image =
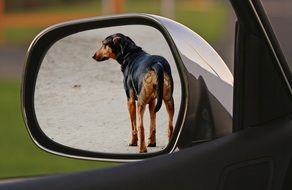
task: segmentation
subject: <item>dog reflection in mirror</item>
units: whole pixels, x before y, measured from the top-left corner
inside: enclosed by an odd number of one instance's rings
[[[118,33],[107,37],[106,39],[102,41],[102,46],[92,57],[97,61],[104,61],[111,58],[117,61],[121,66],[121,71],[123,72],[124,80],[124,88],[127,96],[128,104],[128,110],[130,115],[132,134],[132,138],[128,146],[137,146],[138,140],[138,133],[139,135],[139,149],[140,153],[147,152],[144,137],[143,117],[147,103],[150,114],[150,134],[148,147],[156,147],[156,114],[160,109],[163,101],[164,101],[168,115],[168,139],[171,139],[173,132],[174,101],[173,98],[173,80],[170,66],[166,59],[161,56],[155,55],[151,55],[142,50],[142,48],[136,45],[134,41],[127,36],[120,33]],[[136,111],[138,116],[138,124],[136,127]],[[137,109],[136,106],[136,100],[137,102]]]

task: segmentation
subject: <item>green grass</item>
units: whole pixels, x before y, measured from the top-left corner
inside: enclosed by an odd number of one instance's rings
[[[76,160],[57,156],[44,152],[35,146],[29,136],[21,116],[19,90],[19,82],[0,80],[0,149],[1,153],[0,160],[0,178],[16,177],[27,176],[42,175],[62,173],[86,170],[102,167],[111,166],[112,164],[100,162]]]
[[[180,0],[176,1],[175,20],[185,25],[200,35],[206,40],[211,43],[216,42],[223,34],[227,19],[227,8],[224,4],[218,3],[206,4],[206,6],[202,8],[195,7],[194,0]],[[131,0],[126,0],[126,7],[125,11],[129,13],[139,13],[160,14],[160,2],[156,0],[141,1]]]
[[[17,44],[15,45],[21,44],[25,44],[32,41],[37,34],[43,29],[39,28],[20,28],[14,27],[16,28],[8,28],[4,29],[4,34],[5,42],[8,44]]]
[[[223,4],[218,3],[206,4],[206,6],[202,8],[195,7],[194,0],[180,0],[176,1],[175,20],[185,25],[191,29],[196,32],[209,42],[216,42],[223,34],[227,19],[227,7]],[[155,14],[160,14],[160,2],[156,0],[141,1],[131,0],[127,0],[126,7],[126,12],[131,13],[131,12]]]
[[[210,43],[214,43],[215,42],[223,35],[227,20],[227,7],[221,4],[212,4],[214,5],[210,5],[205,8],[201,10],[200,9],[194,10],[192,8],[184,7],[177,9],[176,14],[176,20],[181,23],[185,25],[200,35],[207,41]]]

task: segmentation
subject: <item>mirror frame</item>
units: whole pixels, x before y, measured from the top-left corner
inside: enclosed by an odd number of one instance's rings
[[[23,75],[21,94],[22,104],[22,113],[28,131],[34,143],[40,148],[50,153],[68,157],[82,159],[103,161],[124,162],[135,161],[160,155],[174,152],[177,146],[181,132],[186,120],[189,98],[189,94],[188,73],[180,57],[179,52],[173,40],[165,27],[156,19],[150,15],[142,14],[127,14],[125,15],[121,15],[105,17],[99,17],[72,21],[55,25],[44,30],[33,40],[27,52],[26,57],[25,69]],[[152,153],[134,154],[121,154],[109,153],[95,152],[77,149],[62,145],[52,140],[44,134],[38,123],[35,111],[34,100],[35,87],[39,69],[47,52],[52,45],[59,40],[67,36],[83,31],[116,26],[122,26],[124,25],[144,25],[156,28],[157,30],[161,32],[169,46],[176,63],[181,82],[181,95],[182,95],[180,107],[177,120],[175,125],[173,137],[164,150]]]

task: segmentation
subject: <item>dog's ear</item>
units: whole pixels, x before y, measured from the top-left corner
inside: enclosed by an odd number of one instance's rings
[[[113,43],[117,46],[119,46],[121,50],[121,54],[123,54],[125,49],[124,46],[121,41],[122,41],[121,37],[119,36],[115,36],[113,39]]]
[[[113,38],[113,42],[115,45],[119,45],[121,41],[121,37],[117,36]]]

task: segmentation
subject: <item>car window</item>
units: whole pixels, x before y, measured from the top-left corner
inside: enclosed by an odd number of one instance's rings
[[[287,62],[291,72],[292,70],[292,40],[291,36],[292,32],[292,1],[290,0],[262,0],[262,3],[265,9],[271,23],[274,31],[279,42],[282,50],[287,61]]]

